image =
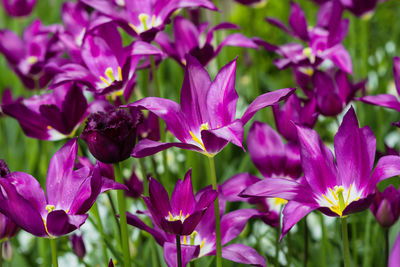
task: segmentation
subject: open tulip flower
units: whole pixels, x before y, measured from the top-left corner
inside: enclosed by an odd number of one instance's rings
[[[202,7],[213,10],[217,10],[215,6],[210,0],[193,0],[189,1],[175,0],[171,0],[167,1],[163,0],[158,1],[150,0],[139,1],[133,0],[82,0],[82,2],[92,7],[97,11],[105,15],[109,19],[102,18],[101,20],[104,24],[112,21],[116,22],[130,34],[135,37],[138,37],[147,42],[151,42],[159,31],[163,29],[169,18],[175,11],[181,8],[196,7]]]
[[[0,211],[6,215],[23,229],[36,236],[52,238],[70,233],[81,226],[86,220],[88,216],[87,212],[94,203],[100,193],[112,189],[124,189],[126,187],[106,178],[102,178],[99,167],[95,167],[92,173],[87,166],[74,171],[74,165],[78,146],[77,139],[70,139],[59,151],[55,153],[50,162],[47,175],[46,188],[47,197],[36,179],[30,175],[22,172],[13,172],[6,175],[0,179],[0,185],[2,193],[0,197]]]
[[[180,105],[172,100],[154,97],[147,97],[127,105],[129,107],[138,107],[149,110],[165,121],[168,129],[180,142],[168,143],[162,143],[146,139],[139,141],[132,153],[132,157],[145,157],[174,146],[199,152],[211,157],[215,156],[221,150],[230,142],[242,148],[243,127],[254,115],[260,109],[274,104],[286,98],[293,93],[294,89],[288,88],[278,90],[258,96],[249,106],[240,120],[235,118],[238,95],[235,89],[236,60],[231,61],[219,71],[214,81],[211,80],[205,68],[193,57],[188,54],[184,80],[181,92]]]
[[[376,149],[376,140],[371,130],[368,126],[360,128],[353,107],[344,116],[343,121],[334,139],[334,146],[336,157],[336,163],[332,152],[323,143],[319,136],[314,130],[301,126],[297,126],[297,130],[300,146],[301,163],[304,174],[304,178],[298,181],[281,178],[265,179],[245,189],[240,195],[245,196],[279,197],[289,201],[283,211],[283,222],[282,237],[302,218],[313,210],[317,209],[329,216],[337,216],[344,217],[352,213],[358,212],[368,208],[375,194],[375,186],[380,181],[400,174],[400,156],[385,156],[380,159],[372,172]]]
[[[184,180],[178,180],[171,197],[171,202],[169,199],[168,194],[162,185],[156,180],[150,177],[149,184],[149,197],[142,196],[144,201],[152,215],[152,217],[157,225],[166,232],[178,235],[182,235],[186,236],[191,234],[201,219],[205,212],[217,197],[217,192],[211,189],[203,193],[201,198],[197,200],[195,198],[193,192],[191,180],[191,169],[186,174]]]

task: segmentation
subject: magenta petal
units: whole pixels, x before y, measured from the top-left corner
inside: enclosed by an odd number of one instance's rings
[[[326,193],[327,188],[334,188],[334,186],[340,184],[338,180],[337,170],[332,152],[324,144],[318,134],[314,130],[301,126],[296,125],[301,149],[301,159],[304,175],[307,181],[313,190],[315,192],[320,195]]]
[[[316,209],[318,207],[314,206],[311,206],[305,205],[302,203],[297,202],[293,201],[289,201],[285,206],[283,210],[283,222],[282,231],[280,239],[282,239],[291,228],[299,221],[309,213]]]
[[[307,41],[309,39],[308,32],[308,27],[304,12],[298,4],[292,2],[291,5],[291,11],[289,19],[289,24],[293,31],[297,36],[303,40]]]
[[[342,44],[338,44],[338,45],[332,47],[327,50],[325,50],[324,55],[328,58],[340,69],[345,72],[352,74],[352,63],[351,58],[348,52],[343,46]]]
[[[260,255],[256,250],[252,248],[242,244],[232,244],[222,248],[222,257],[231,261],[239,263],[251,265],[255,266],[264,267],[266,266],[266,262],[265,258]]]
[[[80,227],[86,220],[88,216],[87,214],[83,215],[71,215],[67,214],[64,210],[56,210],[49,213],[46,220],[47,229],[50,235],[55,236],[61,236],[69,233]]]
[[[235,89],[236,69],[236,58],[223,67],[218,73],[215,79],[211,84],[207,93],[205,104],[207,105],[204,108],[208,111],[210,123],[210,127],[213,128],[222,127],[234,121],[235,117],[237,100],[238,100],[238,95]]]
[[[240,193],[240,196],[245,197],[271,197],[282,198],[286,200],[293,200],[301,202],[310,203],[315,203],[314,196],[313,192],[307,187],[294,180],[282,178],[267,178],[247,187],[244,191]]]
[[[215,55],[219,54],[222,48],[226,46],[241,47],[247,48],[258,49],[258,45],[253,41],[253,39],[247,37],[240,33],[236,33],[226,36],[225,38],[218,46],[215,52]]]
[[[347,186],[354,183],[359,188],[364,188],[369,181],[370,175],[372,171],[374,162],[376,147],[376,140],[374,135],[369,127],[359,128],[358,121],[354,109],[351,107],[344,117],[341,125],[334,139],[334,143],[336,158],[339,174],[342,180],[340,184]]]
[[[258,217],[263,214],[259,211],[254,209],[239,209],[241,210],[236,210],[228,213],[222,216],[221,221],[221,244],[223,245],[229,242],[233,239],[237,237],[243,230],[245,226],[249,219],[253,218]]]
[[[261,181],[261,179],[248,173],[241,173],[232,177],[226,181],[221,185],[221,189],[223,197],[227,199],[229,201],[243,201],[243,198],[239,196],[240,193],[251,185]]]
[[[400,158],[399,156],[395,156],[389,155],[391,156],[385,156],[379,159],[379,160],[373,172],[369,181],[370,181],[365,191],[369,192],[373,191],[377,183],[385,179],[395,176],[400,175]]]
[[[177,261],[177,252],[176,245],[175,243],[165,242],[163,248],[164,254],[164,258],[168,266],[169,267],[176,267],[178,266]],[[197,258],[199,254],[200,250],[200,246],[195,246],[185,245],[181,244],[182,266],[186,266],[191,260]]]
[[[105,191],[112,190],[124,190],[128,191],[129,190],[128,187],[122,184],[116,182],[108,178],[103,177],[102,180],[102,184],[100,193],[107,192]]]
[[[71,204],[80,185],[86,177],[82,177],[73,175],[73,170],[78,147],[77,140],[76,138],[70,140],[59,150],[55,153],[50,162],[47,174],[46,189],[49,204],[54,205],[57,209],[61,209],[65,210],[69,209]]]
[[[155,154],[159,152],[167,149],[171,147],[176,147],[189,150],[200,152],[204,151],[203,150],[196,146],[191,144],[181,143],[163,143],[155,141],[148,139],[144,139],[140,141],[136,145],[132,153],[132,157],[140,158]]]
[[[218,194],[216,190],[208,189],[206,190],[204,190],[201,195],[197,201],[195,208],[195,210],[202,210],[206,209],[211,205],[212,205],[215,199],[217,198]]]
[[[243,125],[241,120],[235,120],[235,121],[223,127],[210,130],[204,130],[201,132],[202,140],[204,144],[206,151],[210,154],[215,154],[222,150],[225,145],[229,142],[244,149],[242,145],[243,133]]]
[[[178,234],[185,236],[192,234],[192,233],[195,229],[199,223],[203,216],[206,210],[200,210],[193,213],[187,218],[185,220],[183,223],[182,227],[182,231]]]
[[[165,217],[169,215],[169,211],[171,211],[171,208],[168,194],[164,188],[158,181],[151,177],[150,176],[149,183],[149,192],[150,200],[152,204],[155,209],[159,214],[160,217]]]
[[[388,267],[397,267],[399,262],[400,262],[400,233],[399,233],[393,246],[390,254]]]
[[[167,241],[165,237],[163,236],[162,232],[159,231],[146,225],[146,224],[135,215],[131,214],[132,213],[127,212],[127,223],[142,230],[147,232],[153,236],[156,241],[159,245],[163,246],[164,242]]]
[[[380,106],[396,110],[396,111],[400,112],[400,103],[398,99],[394,95],[386,94],[382,94],[378,95],[370,95],[359,98],[357,99],[363,102],[368,104]]]
[[[178,180],[175,186],[171,196],[171,204],[173,215],[179,215],[181,211],[184,217],[185,216],[192,213],[194,210],[196,202],[194,196],[193,192],[193,188],[191,180],[191,168],[186,174],[184,180]]]
[[[0,211],[7,216],[23,229],[32,234],[36,236],[43,237],[47,236],[47,235],[40,211],[40,210],[33,206],[31,201],[24,198],[19,194],[17,192],[14,186],[6,179],[0,178],[0,188],[3,192],[0,196]]]
[[[282,89],[276,90],[272,92],[266,93],[259,96],[249,105],[241,119],[243,123],[244,124],[245,124],[254,116],[257,111],[263,108],[274,104],[279,102],[280,101],[285,99],[294,93],[295,89],[293,88],[284,88],[286,89]]]

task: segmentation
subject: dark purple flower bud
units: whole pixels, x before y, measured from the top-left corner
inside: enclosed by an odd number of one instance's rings
[[[8,174],[10,173],[9,169],[6,163],[3,159],[0,159],[0,177],[4,177]]]
[[[104,163],[114,163],[122,161],[129,157],[136,142],[137,125],[142,121],[142,115],[140,111],[132,112],[130,113],[122,109],[116,109],[111,106],[109,112],[99,112],[90,114],[86,126],[81,135],[82,139],[85,140],[92,155],[98,160]]]
[[[36,3],[36,0],[2,0],[4,8],[8,14],[8,15],[13,17],[28,16],[32,11]]]
[[[85,257],[86,251],[82,236],[83,235],[74,234],[70,236],[69,239],[72,245],[73,251],[79,259],[81,259]]]
[[[370,207],[371,211],[374,215],[379,224],[383,227],[390,227],[396,222],[400,215],[400,191],[396,189],[393,185],[389,185],[383,192],[376,191],[375,199],[373,201]]]

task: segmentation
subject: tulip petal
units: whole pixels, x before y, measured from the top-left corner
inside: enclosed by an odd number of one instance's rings
[[[176,245],[175,243],[165,242],[163,247],[164,255],[165,262],[167,263],[168,267],[176,267],[178,266],[177,261],[177,252]],[[200,250],[200,246],[196,246],[186,245],[181,244],[181,246],[182,266],[186,266],[191,260],[197,258],[199,254]]]
[[[289,24],[293,31],[293,33],[301,39],[305,41],[309,40],[308,31],[308,27],[304,12],[301,8],[297,3],[291,2],[291,10],[289,18]]]
[[[148,139],[144,139],[140,141],[139,141],[134,148],[132,155],[133,157],[140,158],[155,154],[159,152],[167,149],[171,147],[176,147],[180,148],[199,152],[203,152],[204,151],[197,146],[191,144],[181,143],[163,143],[155,141]]]
[[[210,130],[204,130],[201,132],[202,140],[204,144],[205,149],[209,154],[214,155],[223,149],[228,142],[230,142],[237,146],[241,147],[244,151],[242,144],[243,134],[243,123],[239,120],[235,120],[235,121],[223,127]]]
[[[194,210],[196,202],[194,197],[193,188],[191,180],[191,168],[186,174],[184,180],[178,180],[175,186],[171,196],[171,202],[172,210],[173,214],[179,214],[181,211],[183,216],[187,214],[191,214]]]
[[[261,179],[248,173],[241,173],[232,177],[226,181],[221,185],[221,189],[223,197],[232,202],[235,201],[243,201],[244,199],[238,195],[241,193],[241,192],[250,186],[260,181],[261,181]]]
[[[305,205],[302,203],[297,202],[293,201],[289,201],[285,206],[283,210],[283,221],[282,232],[280,237],[280,241],[284,237],[289,230],[299,221],[308,214],[317,208],[316,206],[311,206]]]
[[[293,88],[284,88],[286,89],[282,89],[276,90],[272,92],[266,93],[259,96],[249,105],[241,119],[243,123],[244,124],[245,124],[254,116],[257,111],[263,108],[277,103],[280,101],[285,99],[294,93],[295,89]]]
[[[396,110],[396,111],[400,112],[400,103],[398,99],[394,95],[388,94],[382,94],[378,95],[369,95],[356,99],[368,104],[380,106]],[[399,83],[400,85],[400,80]]]
[[[373,172],[369,181],[370,181],[365,191],[369,192],[373,191],[376,185],[376,184],[385,179],[396,176],[400,175],[400,157],[398,156],[388,155],[390,156],[385,156],[379,159],[379,160]]]
[[[266,262],[265,258],[260,255],[256,250],[252,248],[242,244],[232,244],[222,248],[222,257],[231,261],[239,263],[262,267],[266,267]]]
[[[400,95],[400,58],[396,56],[393,60],[393,72],[394,80],[398,95]]]
[[[388,267],[396,267],[400,261],[400,233],[399,233],[393,246],[390,254]]]
[[[160,217],[166,217],[168,216],[171,209],[169,198],[168,194],[164,188],[158,181],[151,177],[150,176],[149,183],[149,192],[150,200],[152,204],[155,209],[159,214]]]
[[[163,246],[164,242],[168,241],[167,240],[165,236],[164,232],[160,231],[157,229],[152,228],[148,226],[141,220],[135,215],[128,212],[126,213],[127,217],[127,223],[142,230],[147,232],[153,236],[156,241],[159,245]]]
[[[72,215],[68,214],[63,210],[56,210],[49,213],[46,220],[47,229],[50,235],[55,236],[61,236],[69,233],[77,229],[85,222],[88,217],[88,214],[80,215]]]
[[[247,48],[258,49],[258,45],[255,43],[253,39],[247,37],[240,33],[235,33],[227,36],[225,38],[218,46],[214,54],[218,55],[222,48],[226,46],[241,47]]]

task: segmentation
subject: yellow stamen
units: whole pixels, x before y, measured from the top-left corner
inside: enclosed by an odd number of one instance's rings
[[[185,244],[186,246],[187,242],[186,236],[183,236],[183,244]]]
[[[181,220],[182,214],[182,210],[180,210],[180,213],[178,219]]]
[[[122,81],[122,74],[121,67],[118,67],[118,69],[119,81]]]
[[[197,231],[193,231],[193,232],[190,236],[190,245],[194,245],[195,238],[197,235],[198,234]]]
[[[109,86],[111,85],[104,77],[100,76],[100,79]]]
[[[173,218],[171,212],[169,212],[169,217],[170,221],[173,221]]]
[[[129,25],[138,35],[140,32],[136,26],[135,26],[131,23],[129,23]]]
[[[349,197],[350,196],[351,186],[353,185],[350,184],[347,197],[345,204],[347,207],[348,203]]]
[[[112,68],[110,67],[108,67],[105,71],[106,76],[112,81],[115,81],[115,79]]]
[[[38,60],[39,59],[35,56],[29,56],[27,59],[28,63],[32,65],[36,63]]]
[[[204,238],[200,246],[200,249],[202,249],[205,243],[205,239]]]
[[[188,213],[185,217],[186,220],[189,216],[189,215]]]
[[[47,204],[46,209],[48,212],[49,213],[53,211],[54,211],[55,207],[54,205],[48,205]]]
[[[154,14],[152,17],[151,26],[154,27],[155,25],[156,16]]]
[[[47,127],[48,131],[49,130],[53,129],[53,127],[49,125]]]
[[[205,147],[203,143],[198,137],[194,135],[192,131],[189,131],[190,135],[191,135],[193,140],[199,144],[200,144],[204,151],[206,151]]]
[[[338,199],[336,195],[332,189],[333,188],[329,188],[329,189],[332,193],[333,197],[334,195],[335,200],[339,200]]]
[[[335,204],[331,201],[323,194],[322,195],[331,205],[335,206]]]

